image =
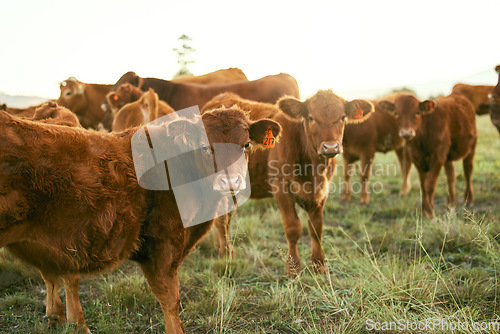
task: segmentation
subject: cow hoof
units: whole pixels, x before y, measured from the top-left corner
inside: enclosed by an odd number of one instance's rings
[[[52,315],[50,316],[46,316],[46,317],[48,320],[48,324],[49,328],[54,328],[65,324],[65,317],[63,316]]]
[[[324,263],[313,263],[312,268],[313,269],[313,273],[318,274],[325,274],[327,271],[326,267]]]
[[[351,200],[351,195],[349,194],[350,195],[343,194],[341,197],[341,199],[345,202],[349,203]]]

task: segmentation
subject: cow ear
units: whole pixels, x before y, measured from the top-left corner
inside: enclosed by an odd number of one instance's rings
[[[273,137],[277,139],[281,133],[282,129],[279,123],[269,119],[262,119],[251,123],[249,129],[249,136],[252,141],[256,143],[257,146],[262,146],[268,130],[272,130]]]
[[[497,65],[495,68],[496,73],[499,74],[500,74],[500,65]]]
[[[390,113],[396,116],[397,116],[397,113],[395,109],[395,104],[386,100],[385,100],[378,102],[377,107],[380,110],[385,112]]]
[[[434,110],[434,102],[430,100],[428,100],[421,102],[419,105],[420,114],[424,115],[432,113]]]
[[[374,107],[372,103],[366,100],[353,100],[345,103],[345,113],[348,118],[348,123],[359,123],[363,122],[371,116],[374,110]]]
[[[305,103],[300,101],[293,97],[285,96],[278,100],[277,104],[279,109],[285,114],[292,118],[303,118],[307,116],[308,112],[307,107]]]
[[[84,94],[85,86],[84,84],[79,82],[77,85],[75,93],[77,95],[82,95]]]

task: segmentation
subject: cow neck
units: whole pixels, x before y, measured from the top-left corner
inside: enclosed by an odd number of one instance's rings
[[[304,119],[295,127],[298,131],[298,135],[294,136],[296,141],[295,147],[300,148],[300,150],[292,150],[296,152],[295,161],[301,165],[314,164],[316,165],[321,163],[325,163],[323,157],[319,156],[310,142],[308,136],[307,136],[305,120]]]

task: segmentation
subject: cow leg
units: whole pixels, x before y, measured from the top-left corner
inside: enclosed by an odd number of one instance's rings
[[[466,183],[465,192],[464,196],[465,202],[470,204],[473,203],[474,196],[473,195],[472,184],[471,180],[473,169],[473,162],[475,151],[475,146],[469,154],[470,155],[467,155],[463,161],[463,165],[465,181]]]
[[[45,283],[46,289],[46,314],[48,318],[49,326],[54,327],[59,325],[63,325],[66,321],[64,314],[64,310],[62,302],[60,298],[58,290],[60,283],[60,277],[41,271],[41,275]]]
[[[411,189],[411,184],[409,176],[412,165],[411,158],[408,151],[407,147],[403,147],[395,151],[397,155],[399,161],[402,173],[402,184],[400,192],[400,195],[407,195]]]
[[[355,160],[350,160],[345,154],[344,157],[344,188],[342,192],[342,200],[349,202],[350,202],[351,198],[351,185],[350,181],[351,177],[354,173],[355,169],[355,166],[353,162]]]
[[[447,179],[448,189],[448,206],[452,207],[456,205],[455,184],[455,171],[453,163],[453,161],[446,161],[445,164],[445,171]]]
[[[295,202],[292,193],[276,193],[274,196],[282,218],[286,237],[288,244],[288,250],[286,266],[287,274],[293,277],[296,276],[300,273],[300,257],[299,257],[297,244],[302,234],[302,225],[295,208]]]
[[[219,252],[219,257],[229,257],[233,258],[234,256],[233,249],[230,241],[229,230],[231,219],[236,211],[235,209],[229,213],[219,217],[215,219],[215,225],[217,229],[217,244]]]
[[[165,328],[165,333],[170,333],[174,334],[185,333],[182,323],[179,317],[180,296],[179,289],[178,271],[181,260],[181,256],[173,259],[173,255],[179,253],[172,247],[166,247],[160,254],[155,254],[154,258],[145,263],[141,263],[142,270],[146,278],[153,293],[159,302],[164,316]]]
[[[82,333],[90,333],[90,331],[86,325],[85,325],[83,313],[80,302],[79,297],[79,283],[80,275],[76,274],[69,274],[63,276],[63,280],[65,288],[66,296],[66,307],[67,319],[69,323],[75,323]]]
[[[429,171],[420,176],[421,177],[422,193],[422,210],[423,214],[429,218],[433,218],[434,216],[433,211],[434,213],[434,194],[437,182],[438,177],[442,164],[437,163],[432,166]]]
[[[323,223],[323,210],[325,199],[322,203],[318,203],[315,207],[308,211],[309,220],[308,221],[308,230],[310,235],[312,248],[312,258],[313,270],[316,272],[324,272],[325,270],[324,255],[322,250],[321,243]]]
[[[374,157],[374,153],[370,152],[370,153],[362,155],[360,160],[360,164],[361,170],[360,169],[361,187],[361,197],[360,202],[365,205],[369,204],[369,193],[368,189],[369,183],[368,185],[370,175],[372,162]]]

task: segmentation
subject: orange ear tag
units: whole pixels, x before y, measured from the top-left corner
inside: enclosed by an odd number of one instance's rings
[[[118,95],[113,95],[113,99],[114,101],[118,101],[119,98]]]
[[[363,110],[360,108],[354,113],[353,118],[355,119],[359,119],[363,118]]]
[[[266,148],[274,148],[275,144],[275,138],[272,133],[272,130],[268,129],[270,130],[267,130],[267,134],[263,141],[263,147]]]

